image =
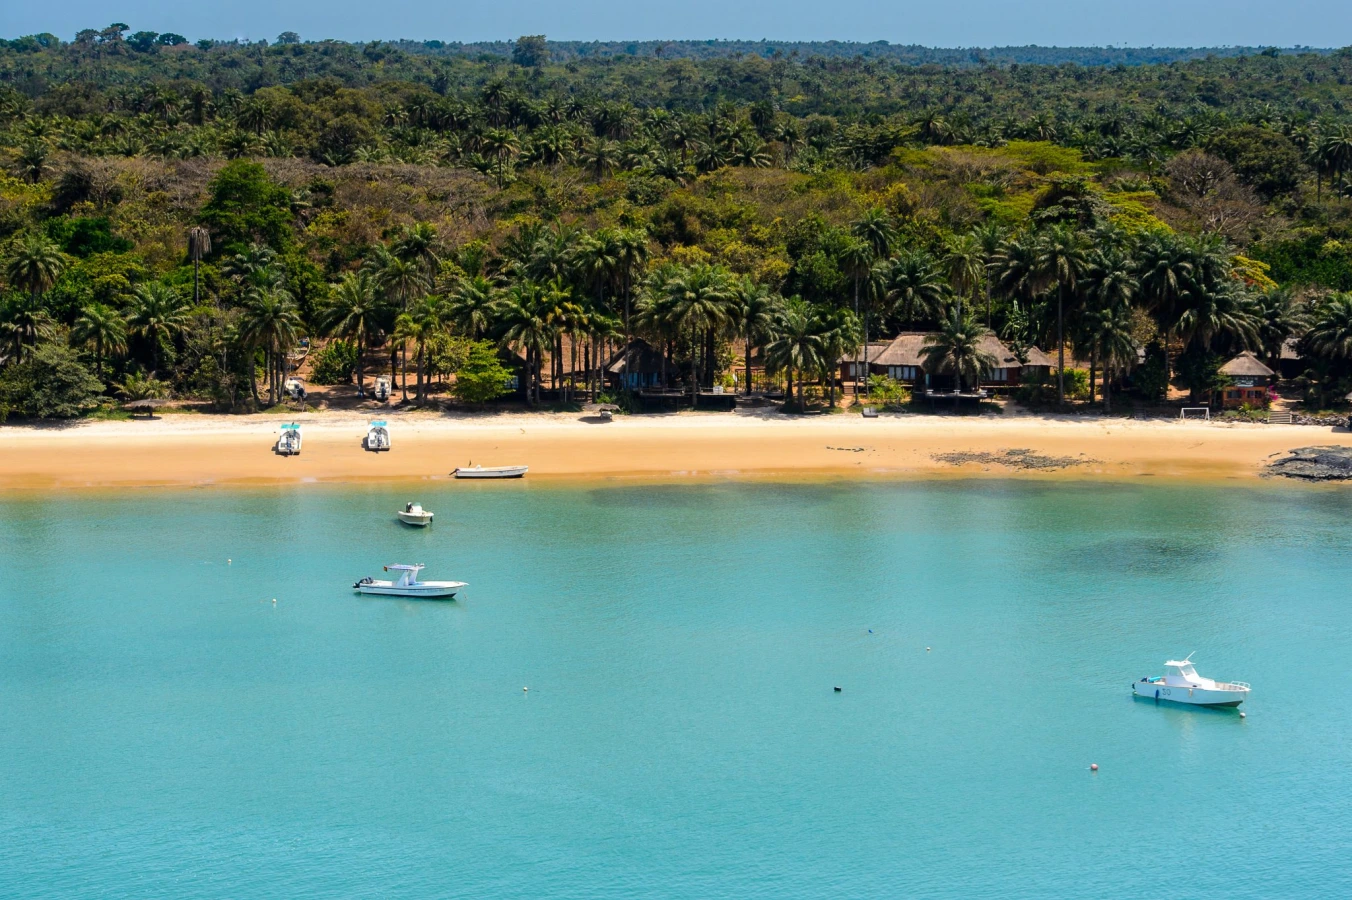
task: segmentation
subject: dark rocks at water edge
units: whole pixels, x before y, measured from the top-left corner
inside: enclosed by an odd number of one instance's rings
[[[1009,449],[995,452],[956,452],[936,454],[931,457],[937,461],[953,465],[960,465],[972,463],[985,464],[994,464],[1021,470],[1055,470],[1097,462],[1086,457],[1057,457],[1038,454],[1028,449]]]
[[[1317,446],[1293,449],[1288,456],[1270,463],[1265,474],[1309,480],[1352,480],[1352,447],[1326,446]]]

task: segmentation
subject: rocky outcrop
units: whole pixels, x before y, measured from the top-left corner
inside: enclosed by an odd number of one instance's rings
[[[1328,446],[1315,446],[1291,450],[1288,456],[1270,463],[1265,474],[1306,480],[1323,481],[1352,480],[1352,447]]]

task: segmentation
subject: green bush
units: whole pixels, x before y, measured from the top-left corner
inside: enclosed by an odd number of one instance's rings
[[[27,360],[7,367],[0,376],[0,420],[15,412],[32,418],[74,418],[96,408],[103,385],[79,359],[74,350],[60,342],[38,344]]]
[[[897,407],[909,402],[911,395],[910,389],[901,382],[885,376],[873,375],[868,380],[869,393],[867,398],[864,402],[869,405],[888,407]]]
[[[1064,380],[1064,391],[1067,399],[1080,400],[1087,399],[1089,395],[1089,379],[1087,370],[1079,369],[1066,369]]]
[[[345,340],[332,340],[317,355],[312,372],[311,382],[321,385],[350,384],[355,369],[357,354],[355,344]]]
[[[508,384],[513,374],[499,361],[495,346],[489,341],[476,341],[469,344],[466,358],[455,373],[455,381],[452,387],[452,393],[457,399],[471,403],[483,403],[501,396],[509,392]]]

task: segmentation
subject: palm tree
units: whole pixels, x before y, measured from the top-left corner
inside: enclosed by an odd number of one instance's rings
[[[954,377],[956,389],[961,393],[965,382],[975,388],[979,387],[980,381],[996,364],[996,358],[981,348],[982,339],[990,333],[970,317],[962,318],[959,304],[954,304],[937,332],[926,337],[922,354],[926,371],[937,374],[948,373]]]
[[[796,296],[787,301],[780,321],[777,336],[766,347],[766,365],[787,372],[791,393],[795,375],[797,374],[797,399],[799,411],[804,411],[803,382],[803,371],[818,371],[825,353],[825,349],[819,328],[820,324],[807,303]]]
[[[35,139],[25,142],[16,154],[14,167],[17,175],[20,179],[31,184],[39,184],[50,167],[48,162],[49,154],[47,143]]]
[[[520,141],[516,133],[508,129],[495,128],[485,131],[480,140],[483,151],[493,159],[495,175],[499,188],[505,185],[507,174],[507,167],[510,161],[520,150]]]
[[[1279,365],[1282,349],[1288,339],[1303,333],[1310,326],[1309,316],[1301,305],[1297,303],[1291,290],[1283,288],[1276,288],[1267,291],[1258,297],[1255,304],[1254,313],[1258,319],[1259,343],[1268,359],[1268,366],[1276,371]]]
[[[945,283],[930,255],[921,249],[901,254],[893,260],[888,275],[888,296],[893,312],[909,323],[918,318],[939,317],[945,296]]]
[[[877,207],[872,207],[864,213],[862,217],[851,224],[850,229],[853,236],[869,245],[875,258],[880,259],[887,258],[897,237],[896,229],[891,219],[885,211]]]
[[[682,271],[667,283],[666,290],[672,304],[672,315],[680,330],[689,335],[693,368],[692,393],[692,405],[697,404],[701,377],[701,356],[711,366],[715,362],[710,351],[715,334],[729,320],[729,308],[734,298],[727,273],[718,267],[701,264]]]
[[[375,272],[378,285],[392,309],[396,311],[395,317],[405,311],[413,297],[427,291],[428,281],[420,263],[413,259],[405,260],[382,248],[368,263]],[[394,341],[390,347],[391,378],[397,378],[396,362],[400,362],[399,368],[403,369],[402,385],[403,399],[407,400],[406,352],[402,341]]]
[[[547,304],[544,290],[541,285],[530,281],[520,281],[511,287],[500,308],[503,340],[508,344],[518,346],[525,352],[529,381],[527,394],[529,403],[540,402],[542,354],[553,345],[555,333],[553,327],[546,318]]]
[[[616,262],[615,274],[624,296],[624,307],[623,314],[626,360],[626,371],[629,363],[627,358],[632,340],[632,332],[630,324],[632,289],[634,281],[641,275],[649,257],[649,248],[646,231],[641,228],[627,228],[616,232],[614,250]]]
[[[596,293],[592,319],[605,315],[607,290],[616,288],[620,266],[619,258],[620,250],[618,232],[609,228],[600,228],[580,244],[575,257],[575,263],[583,280],[588,281]],[[596,329],[592,329],[588,352],[595,365],[595,373],[590,360],[588,364],[588,389],[592,388],[593,379],[600,379],[600,339]]]
[[[992,269],[1000,262],[1002,249],[1008,234],[1005,227],[994,221],[989,221],[973,229],[972,234],[980,246],[983,257],[983,268],[982,279],[986,303],[986,328],[992,328],[992,288],[991,281]]]
[[[579,156],[579,160],[586,169],[590,170],[598,181],[602,180],[607,172],[613,169],[618,161],[619,147],[615,141],[597,137],[589,141],[582,150]]]
[[[1134,335],[1133,311],[1129,303],[1119,300],[1091,309],[1086,317],[1085,327],[1094,359],[1102,361],[1104,369],[1103,388],[1104,412],[1111,412],[1111,387],[1116,374],[1128,370],[1137,360],[1137,346]],[[1091,376],[1091,401],[1092,397],[1092,380]]]
[[[871,273],[875,256],[873,244],[861,238],[853,237],[845,243],[838,255],[841,267],[853,280],[853,312],[857,318],[860,314],[860,288],[861,280]],[[856,388],[857,392],[859,361],[855,360]]]
[[[750,395],[752,386],[751,361],[753,347],[770,338],[778,321],[784,299],[765,286],[746,278],[741,281],[736,290],[736,300],[731,309],[731,318],[744,342],[745,350],[745,381],[744,394]]]
[[[862,334],[859,318],[848,310],[833,308],[819,309],[817,315],[822,347],[821,372],[827,381],[831,407],[835,408],[835,385],[838,368],[838,360],[857,352],[861,342]]]
[[[194,306],[200,305],[199,276],[200,263],[203,257],[210,254],[212,249],[210,234],[208,230],[201,226],[193,226],[188,233],[188,253],[193,263],[193,302]]]
[[[264,354],[270,405],[280,398],[285,377],[286,355],[296,344],[302,324],[298,310],[290,292],[280,288],[258,290],[249,295],[243,308],[240,326],[240,338],[246,345],[263,350]]]
[[[1194,344],[1209,349],[1218,338],[1223,338],[1245,349],[1259,345],[1260,320],[1255,313],[1253,301],[1236,282],[1230,281],[1211,286],[1202,286],[1187,293],[1188,306],[1179,317],[1176,331],[1185,344]]]
[[[1314,355],[1327,359],[1341,361],[1352,359],[1352,293],[1336,293],[1328,296],[1316,307],[1311,328],[1303,341]]]
[[[1166,234],[1150,233],[1140,241],[1136,249],[1137,271],[1142,297],[1153,316],[1164,339],[1164,352],[1166,386],[1169,380],[1170,360],[1168,336],[1173,334],[1180,314],[1180,303],[1187,286],[1193,275],[1193,261],[1186,244],[1176,236]]]
[[[426,369],[428,344],[435,336],[444,332],[446,324],[446,306],[442,298],[426,296],[412,304],[409,310],[399,316],[395,323],[394,337],[402,342],[412,340],[415,344],[415,356],[417,373],[416,398],[420,404],[425,399],[424,374]]]
[[[1102,342],[1099,337],[1108,322],[1117,323],[1121,310],[1127,310],[1128,327],[1130,323],[1130,307],[1137,294],[1137,282],[1132,259],[1120,246],[1110,244],[1092,253],[1089,271],[1085,274],[1085,295],[1087,303],[1085,337],[1088,346],[1091,365],[1089,376],[1090,404],[1094,401],[1095,377]],[[1105,358],[1105,394],[1108,386],[1107,362]]]
[[[160,365],[160,352],[165,341],[171,341],[185,330],[188,324],[188,307],[183,298],[171,287],[155,282],[138,286],[134,290],[127,319],[127,324],[131,332],[140,335],[150,343],[152,352],[152,372],[157,372]]]
[[[394,256],[402,261],[417,264],[423,268],[425,277],[430,281],[437,271],[440,264],[440,259],[436,249],[437,232],[434,226],[428,223],[417,223],[404,226],[391,248]]]
[[[126,341],[126,322],[119,312],[108,305],[97,302],[83,308],[72,329],[72,339],[87,346],[92,345],[95,351],[97,377],[102,381],[103,373],[103,364],[105,353],[120,353],[125,351]]]
[[[32,295],[13,296],[0,305],[0,332],[12,339],[13,361],[18,362],[27,356],[26,350],[41,340],[51,337],[55,331],[55,324],[38,299]]]
[[[375,329],[380,310],[377,298],[377,288],[371,273],[365,270],[347,274],[333,289],[322,317],[327,331],[332,336],[355,340],[357,353],[358,396],[364,396],[363,380],[365,349],[368,338]]]
[[[967,297],[975,298],[976,291],[985,282],[986,258],[980,241],[974,233],[950,236],[945,244],[942,262],[959,303],[959,315],[962,315],[962,298]]]
[[[24,238],[15,242],[11,247],[10,254],[5,266],[5,276],[12,287],[26,292],[36,301],[53,286],[66,268],[66,258],[54,243],[39,233],[31,233]]]
[[[1071,226],[1065,224],[1054,226],[1043,236],[1036,259],[1037,270],[1046,284],[1056,286],[1057,299],[1058,403],[1064,405],[1064,352],[1065,348],[1064,311],[1066,300],[1072,296],[1088,266],[1087,248],[1081,235]]]
[[[478,339],[488,331],[494,320],[502,298],[501,289],[494,281],[482,275],[459,279],[446,300],[444,313],[447,320],[463,333],[472,339]]]

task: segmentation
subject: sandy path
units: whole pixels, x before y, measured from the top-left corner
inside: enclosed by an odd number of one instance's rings
[[[533,478],[610,476],[669,480],[696,477],[887,477],[947,474],[1057,478],[1095,477],[1254,478],[1272,455],[1301,445],[1352,444],[1352,434],[1318,427],[1152,422],[1023,416],[968,418],[903,415],[868,420],[852,415],[796,419],[775,414],[691,414],[618,418],[608,425],[589,422],[576,415],[522,414],[477,417],[411,413],[388,415],[395,449],[378,455],[361,450],[366,418],[348,414],[303,415],[304,453],[294,458],[275,457],[270,448],[282,419],[272,416],[222,417],[172,414],[153,421],[86,423],[62,428],[0,427],[0,490],[199,484],[245,484],[446,478],[457,464],[528,464]],[[1056,470],[1028,472],[992,463],[954,465],[933,459],[937,453],[1000,452],[1011,449],[1092,461]]]

